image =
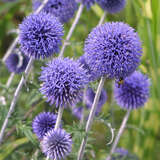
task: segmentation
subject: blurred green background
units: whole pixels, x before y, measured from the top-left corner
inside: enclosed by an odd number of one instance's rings
[[[122,21],[135,28],[141,38],[143,46],[143,52],[142,62],[140,66],[141,71],[149,76],[152,82],[151,91],[151,95],[149,100],[145,107],[138,110],[132,111],[131,115],[128,122],[127,127],[121,138],[120,142],[118,146],[128,149],[131,152],[137,154],[140,160],[160,160],[160,55],[160,0],[127,0],[127,4],[124,10],[118,14],[112,15],[107,15],[105,21]],[[39,148],[39,143],[35,136],[32,134],[31,123],[33,118],[40,112],[44,110],[51,110],[51,106],[48,105],[42,97],[38,90],[40,85],[38,79],[40,72],[40,68],[47,60],[43,61],[36,61],[33,68],[28,81],[23,88],[17,104],[15,111],[9,121],[9,124],[5,136],[5,141],[0,148],[0,160],[18,160],[16,159],[26,160],[30,159],[37,160],[45,159]],[[117,132],[124,115],[125,115],[125,111],[121,110],[112,99],[112,85],[111,81],[107,81],[105,85],[109,98],[103,109],[103,111],[99,118],[95,120],[89,142],[90,143],[87,147],[85,160],[105,160],[111,146],[106,145],[109,141],[111,137],[110,132],[106,125],[98,120],[102,119],[106,122],[110,122]],[[0,1],[0,58],[2,58],[11,43],[16,36],[16,33],[12,32],[18,27],[18,25],[32,10],[32,5],[31,1],[22,0],[18,0],[11,3],[4,3]],[[89,32],[97,25],[100,18],[103,14],[103,10],[98,5],[94,5],[91,10],[88,11],[85,9],[75,30],[71,39],[71,45],[66,48],[65,56],[78,57],[83,54],[83,44]],[[9,89],[4,88],[10,74],[7,70],[2,62],[0,62],[0,92],[6,99],[6,105],[0,105],[0,129],[8,110],[12,96],[20,79],[21,75],[16,75]],[[79,147],[80,139],[81,141],[84,126],[79,126],[78,120],[72,115],[70,110],[66,108],[63,118],[64,124],[64,128],[73,133],[74,145],[72,155],[68,159],[75,160],[75,156]],[[66,35],[72,23],[73,19],[69,23],[64,25],[65,35]]]

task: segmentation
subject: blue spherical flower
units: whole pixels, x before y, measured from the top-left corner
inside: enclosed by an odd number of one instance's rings
[[[132,154],[127,150],[122,148],[117,148],[114,153],[114,154],[111,158],[111,160],[126,160],[124,159],[129,160],[138,160],[138,157],[136,155]]]
[[[44,137],[41,144],[41,147],[44,154],[51,159],[54,159],[59,160],[63,159],[71,152],[72,148],[72,142],[71,135],[66,132],[65,130],[61,129],[53,130],[55,129],[48,131],[47,133]]]
[[[49,14],[42,12],[38,13],[40,14],[32,14],[25,19],[24,20],[20,26],[20,33],[19,40],[21,47],[21,49],[27,56],[32,57],[36,59],[49,57],[50,56],[54,54],[59,52],[59,47],[61,44],[61,42],[63,34],[63,28],[62,24],[58,21],[58,19]]]
[[[49,0],[46,5],[43,9],[42,11],[49,13],[55,16],[63,23],[65,23],[69,21],[74,15],[74,14],[78,7],[77,2],[76,4],[75,0]],[[41,5],[42,1],[40,0],[33,0],[33,9],[35,10]]]
[[[84,108],[85,107],[79,106],[74,106],[72,109],[72,114],[80,120],[81,119],[82,119]]]
[[[95,95],[95,93],[92,88],[88,88],[86,91],[84,99],[84,103],[85,103],[87,111],[88,110],[90,110],[94,101]],[[107,99],[107,94],[105,90],[103,89],[100,96],[98,104],[96,110],[95,114],[97,117],[99,113],[100,113],[103,106],[106,103]],[[81,119],[83,113],[84,107],[80,106],[77,107],[76,105],[75,107],[73,107],[72,111],[73,115],[74,115],[79,119]]]
[[[81,3],[86,6],[87,9],[91,9],[90,8],[95,2],[95,0],[75,0],[79,3]]]
[[[108,12],[112,14],[119,12],[123,9],[124,9],[126,2],[126,0],[96,0],[97,2],[102,8],[103,9]]]
[[[27,65],[29,60],[29,58],[20,54],[14,53],[11,54],[7,57],[9,58],[7,58],[5,63],[7,67],[10,72],[19,73],[23,72],[24,71],[25,71]]]
[[[78,60],[78,61],[86,71],[87,74],[89,78],[89,81],[94,81],[98,79],[99,77],[96,73],[91,71],[91,70],[87,64],[85,60],[84,54],[83,56],[81,56]]]
[[[140,72],[139,71],[135,71],[132,75],[126,78],[125,77],[124,83],[119,86],[118,84],[115,84],[114,94],[117,104],[121,107],[125,109],[135,109],[144,106],[144,105],[147,101],[149,97],[149,91],[150,81],[147,76],[144,75]]]
[[[39,139],[42,139],[47,132],[52,129],[54,129],[56,123],[57,115],[54,114],[50,112],[43,112],[39,114],[34,118],[34,119],[32,123],[33,132],[36,134]]]
[[[68,58],[60,59],[62,58],[56,58],[47,64],[47,67],[42,67],[42,71],[41,75],[39,79],[43,82],[40,90],[42,94],[44,94],[47,99],[47,101],[51,104],[55,103],[57,107],[58,106],[65,106],[68,104],[73,104],[77,102],[80,99],[82,90],[88,82],[88,78],[86,73],[85,71],[80,65],[77,61],[74,61]]]
[[[85,55],[85,60],[91,71],[98,75],[102,76],[106,76],[108,78],[115,78],[119,79],[124,78],[128,76],[135,71],[138,66],[140,62],[140,58],[142,53],[141,43],[139,38],[137,34],[134,30],[134,29],[129,26],[128,25],[121,22],[113,22],[111,23],[106,23],[93,29],[86,40],[84,50],[85,52],[84,57]]]

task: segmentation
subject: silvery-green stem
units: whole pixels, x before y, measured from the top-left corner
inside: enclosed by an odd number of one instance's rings
[[[83,157],[86,144],[87,143],[88,133],[91,128],[92,122],[93,124],[93,119],[95,115],[96,108],[100,97],[101,92],[103,88],[105,80],[105,77],[102,77],[101,79],[97,90],[96,93],[93,104],[92,105],[88,120],[87,121],[86,127],[85,129],[86,135],[83,139],[79,150],[77,160],[82,160]]]
[[[75,28],[78,23],[80,17],[82,13],[84,7],[82,3],[81,5],[80,5],[75,18],[73,23],[72,24],[72,25],[68,33],[63,45],[60,52],[59,56],[62,57],[63,57],[63,54],[66,47],[68,43],[68,42],[70,39]]]
[[[10,46],[2,59],[3,64],[4,63],[8,57],[10,55],[17,44],[19,39],[19,36],[17,36],[14,40]]]
[[[8,124],[8,121],[12,113],[13,112],[18,98],[22,87],[23,87],[23,85],[27,79],[28,75],[29,75],[30,69],[34,60],[33,59],[32,57],[31,57],[29,62],[24,73],[25,75],[25,79],[24,76],[22,76],[20,81],[14,94],[10,107],[4,122],[3,123],[0,133],[0,144],[2,143],[5,130]],[[40,6],[35,12],[35,14],[38,14],[43,8],[48,1],[49,0],[44,0],[42,4]],[[19,36],[17,36],[17,38],[13,41],[15,42],[11,45],[10,49],[11,48],[9,51],[11,52],[7,54],[9,55],[10,54],[16,45],[19,39]]]
[[[119,130],[117,135],[115,139],[111,149],[110,154],[107,158],[106,160],[110,160],[111,159],[111,155],[114,153],[119,141],[122,134],[126,126],[126,124],[128,120],[131,110],[128,110],[124,118],[123,119],[122,123]]]
[[[58,114],[56,122],[55,127],[54,129],[58,129],[60,125],[63,113],[64,107],[62,105],[60,108],[59,106]]]
[[[75,18],[69,31],[63,45],[59,54],[59,57],[63,57],[64,52],[67,45],[67,41],[69,41],[76,26],[79,20],[82,13],[84,7],[82,3],[81,5],[80,5]],[[61,106],[60,108],[59,106],[57,121],[56,119],[55,129],[58,129],[60,125],[63,113],[64,107],[65,106]],[[49,160],[49,157],[47,157],[46,160]]]
[[[2,62],[5,62],[8,57],[12,52],[13,50],[16,46],[19,40],[19,34],[14,40],[9,48],[2,59]],[[43,8],[48,1],[49,0],[44,0],[42,3],[35,12],[35,14],[38,14]],[[17,29],[18,34],[19,33],[19,29]]]
[[[102,25],[106,17],[107,13],[108,12],[104,12],[104,13],[101,18],[98,24],[98,26]]]
[[[14,110],[16,103],[20,93],[20,91],[27,78],[29,74],[30,68],[33,62],[33,61],[32,57],[29,62],[25,71],[25,79],[24,76],[22,76],[17,88],[14,94],[10,107],[4,122],[1,129],[0,136],[0,144],[1,144],[3,139],[4,133],[8,123],[8,121],[11,115]]]
[[[10,78],[9,76],[8,80],[6,84],[6,87],[9,88],[13,79],[15,75],[15,73],[13,71],[10,75]]]

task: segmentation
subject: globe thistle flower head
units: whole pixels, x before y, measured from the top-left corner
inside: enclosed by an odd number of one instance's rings
[[[80,120],[82,118],[83,114],[83,112],[84,108],[81,106],[74,106],[72,110],[72,114]]]
[[[92,88],[88,88],[85,95],[85,103],[87,108],[90,109],[91,108],[94,101],[95,95],[95,93]],[[105,90],[103,89],[100,96],[99,101],[97,106],[95,115],[97,116],[101,110],[102,106],[106,103],[107,99],[107,94]]]
[[[28,56],[37,59],[50,57],[52,54],[60,52],[59,51],[59,47],[61,44],[61,42],[63,34],[63,27],[62,25],[57,18],[49,14],[42,12],[38,13],[40,14],[33,14],[29,15],[26,19],[23,20],[22,24],[19,25],[20,33],[19,42],[21,46],[21,50]]]
[[[97,80],[100,76],[100,75],[94,73],[96,72],[92,72],[86,62],[85,59],[84,55],[82,56],[78,59],[78,61],[86,71],[87,74],[89,78],[89,81],[93,81]]]
[[[115,84],[114,92],[114,96],[116,101],[119,106],[125,109],[136,109],[140,107],[144,106],[144,105],[147,101],[149,97],[149,91],[150,81],[147,76],[143,75],[141,72],[137,71],[136,70],[133,74],[126,78],[125,79],[123,84],[119,86],[118,84]]]
[[[29,60],[29,58],[20,54],[15,53],[11,53],[13,54],[10,54],[6,60],[6,61],[5,63],[9,71],[12,72],[17,73],[17,74],[22,72],[25,71],[27,65]]]
[[[138,160],[138,157],[136,155],[129,153],[129,151],[125,149],[121,148],[117,148],[114,153],[114,154],[111,158],[111,160]]]
[[[43,82],[41,87],[40,90],[42,94],[44,94],[47,99],[47,100],[51,105],[55,103],[57,107],[60,106],[67,106],[67,103],[71,105],[75,103],[80,100],[82,94],[82,90],[88,82],[88,77],[85,71],[80,65],[78,62],[68,58],[60,59],[62,58],[56,58],[47,64],[47,67],[42,67],[42,70],[41,75],[39,79]]]
[[[75,0],[79,3],[81,3],[85,6],[86,6],[87,9],[91,9],[90,8],[95,2],[95,0]]]
[[[92,72],[96,74],[101,76],[105,76],[108,78],[114,78],[119,79],[124,78],[128,76],[135,71],[138,66],[140,62],[140,58],[142,53],[141,43],[139,38],[137,34],[134,30],[134,29],[129,26],[128,25],[121,22],[111,22],[107,23],[103,24],[105,25],[98,26],[92,30],[92,31],[89,35],[85,43],[85,48],[84,46],[85,55],[84,53],[85,60],[91,71]]]
[[[96,0],[97,2],[101,7],[101,8],[109,13],[114,14],[120,12],[123,8],[124,10],[124,8],[126,4],[126,0]]]
[[[54,114],[50,112],[43,112],[39,114],[34,118],[34,119],[32,123],[33,132],[35,133],[37,137],[41,140],[44,136],[49,130],[54,129],[56,123],[57,115]]]
[[[67,156],[68,156],[72,149],[72,142],[71,135],[66,132],[65,130],[61,129],[53,130],[55,129],[48,131],[46,135],[44,137],[41,143],[42,152],[48,157],[51,159],[54,159],[59,160],[63,159]]]
[[[76,4],[75,0],[49,0],[46,5],[43,9],[42,11],[43,11],[47,13],[49,13],[53,15],[59,19],[61,23],[65,23],[69,21],[74,15],[74,14],[78,7],[77,2]],[[42,3],[42,1],[40,0],[33,0],[33,10],[36,10]]]

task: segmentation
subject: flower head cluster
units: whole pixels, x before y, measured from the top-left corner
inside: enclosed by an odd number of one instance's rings
[[[23,72],[25,70],[29,60],[29,58],[20,54],[15,53],[11,53],[13,54],[10,54],[5,63],[7,67],[10,72],[19,73]]]
[[[150,81],[147,76],[143,75],[141,72],[137,71],[135,71],[132,75],[126,78],[125,79],[123,84],[119,86],[118,84],[115,84],[114,94],[117,104],[121,107],[125,109],[135,109],[144,106],[144,105],[147,101],[149,97],[149,91]]]
[[[97,80],[100,76],[96,73],[91,71],[85,60],[85,58],[83,54],[78,60],[78,61],[86,71],[87,74],[89,78],[89,81],[93,81]]]
[[[36,134],[39,139],[42,139],[47,132],[52,129],[54,129],[57,117],[58,116],[50,112],[43,112],[39,114],[34,118],[34,119],[32,123],[33,132]]]
[[[92,88],[88,88],[87,90],[84,98],[85,98],[84,100],[86,107],[87,110],[91,109],[92,105],[94,101],[95,93]],[[100,96],[99,101],[97,106],[95,115],[98,116],[98,115],[101,111],[103,105],[106,103],[107,99],[107,94],[105,90],[103,89]],[[85,109],[81,106],[76,107],[78,106],[74,107],[73,108],[72,113],[79,119],[81,119],[83,113],[83,109]]]
[[[41,144],[41,147],[44,154],[51,159],[54,159],[59,160],[63,159],[71,152],[72,148],[72,140],[70,134],[68,134],[65,130],[61,129],[53,130],[55,129],[48,131],[46,135],[44,137]]]
[[[126,1],[127,0],[96,0],[97,2],[101,7],[103,9],[108,12],[112,14],[119,12],[125,7]]]
[[[89,35],[88,38],[85,43],[85,49],[84,47],[85,55],[84,53],[85,59],[85,60],[91,71],[98,75],[105,76],[108,78],[118,78],[116,79],[124,78],[128,76],[135,71],[138,66],[140,62],[140,58],[142,53],[141,43],[139,38],[137,34],[134,30],[134,29],[129,26],[128,25],[121,22],[114,22],[110,23],[110,22],[95,28],[92,31]]]
[[[114,153],[114,154],[111,159],[112,160],[123,160],[127,159],[128,160],[138,160],[138,157],[136,155],[129,153],[129,151],[125,149],[121,148],[117,148]]]
[[[86,6],[87,9],[91,9],[90,8],[95,2],[95,0],[75,0],[79,3],[81,3]]]
[[[47,101],[51,104],[55,103],[57,107],[58,106],[65,106],[68,104],[73,104],[77,102],[80,99],[82,90],[88,82],[88,78],[86,73],[85,71],[80,65],[77,61],[74,61],[68,58],[60,59],[62,58],[56,58],[51,61],[51,62],[47,64],[47,67],[42,67],[42,71],[41,75],[39,79],[43,82],[41,87],[40,89],[41,93],[45,95],[45,96],[48,100]]]
[[[27,17],[22,23],[19,27],[20,29],[20,35],[19,40],[21,47],[21,49],[27,56],[32,57],[36,59],[49,57],[50,56],[55,53],[58,53],[59,51],[59,47],[61,44],[61,42],[63,34],[63,28],[62,24],[58,21],[58,19],[51,15],[43,12],[38,13],[40,14],[32,14]]]
[[[59,19],[61,23],[65,23],[69,21],[74,15],[74,14],[78,7],[76,2],[74,1],[76,0],[48,0],[47,4],[45,6],[42,11],[47,12],[45,13],[49,13],[53,15]],[[35,10],[41,5],[42,1],[40,0],[33,0],[33,9]]]

